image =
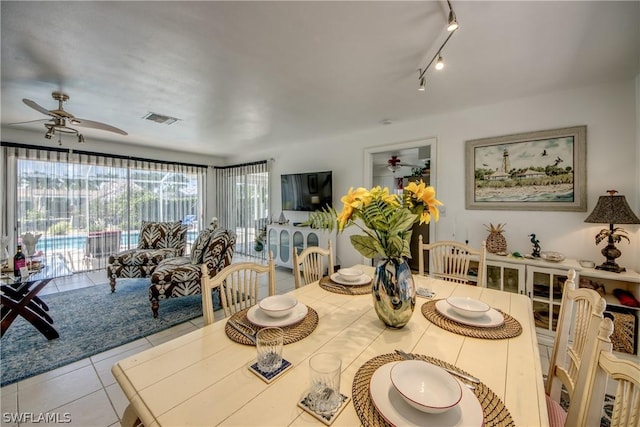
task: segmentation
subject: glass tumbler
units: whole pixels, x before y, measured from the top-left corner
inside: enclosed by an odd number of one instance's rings
[[[340,390],[341,360],[336,355],[329,353],[318,353],[310,358],[309,364],[310,370],[310,391],[307,399],[309,408],[321,415],[328,415],[334,413],[340,406],[342,402]]]
[[[258,368],[265,373],[269,373],[275,371],[280,368],[282,361],[283,338],[284,334],[282,329],[278,327],[268,327],[257,331],[256,338],[257,360]]]

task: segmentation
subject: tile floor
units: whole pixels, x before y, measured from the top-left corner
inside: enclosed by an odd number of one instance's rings
[[[120,417],[128,403],[126,397],[113,377],[110,370],[112,365],[119,360],[202,327],[203,321],[201,317],[144,338],[31,378],[0,388],[1,426],[13,427],[55,425],[55,421],[48,423],[37,418],[45,416],[57,417],[57,421],[64,421],[65,425],[85,427],[107,427],[120,425]],[[105,271],[101,270],[59,279],[47,286],[47,293],[57,292],[106,283]],[[284,293],[294,288],[294,280],[290,269],[276,267],[276,281],[277,293]],[[540,355],[544,373],[548,368],[551,348],[540,344]],[[260,298],[267,295],[266,281],[260,289]],[[32,418],[19,421],[10,418],[16,414]],[[216,313],[216,318],[223,316],[221,310]]]

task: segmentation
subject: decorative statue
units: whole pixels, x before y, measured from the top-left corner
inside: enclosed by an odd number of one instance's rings
[[[35,253],[35,248],[38,241],[42,234],[35,235],[29,232],[21,236],[22,244],[25,250],[26,256],[33,257]]]
[[[540,252],[541,248],[539,242],[539,240],[537,239],[535,234],[531,234],[528,236],[532,238],[530,240],[533,245],[533,251],[531,255],[534,257],[539,258],[540,256]]]

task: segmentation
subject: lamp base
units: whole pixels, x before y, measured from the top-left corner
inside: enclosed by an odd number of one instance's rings
[[[616,262],[612,263],[606,262],[602,264],[595,267],[596,269],[608,271],[612,272],[617,273],[625,272],[627,270],[623,267],[620,267]]]

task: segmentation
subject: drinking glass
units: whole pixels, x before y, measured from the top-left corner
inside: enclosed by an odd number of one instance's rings
[[[317,413],[323,415],[333,414],[340,406],[342,402],[340,391],[341,359],[330,353],[318,353],[310,358],[309,364],[310,370],[310,391],[308,397],[308,406]]]
[[[283,338],[284,334],[283,330],[278,327],[268,327],[259,330],[256,336],[257,360],[258,368],[265,373],[269,373],[275,371],[280,368],[282,361]]]

